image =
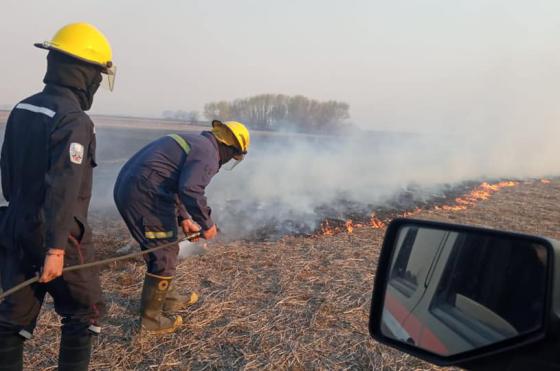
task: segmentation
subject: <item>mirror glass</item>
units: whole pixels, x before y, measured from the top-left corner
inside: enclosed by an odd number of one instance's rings
[[[443,356],[451,356],[492,344],[537,330],[544,324],[546,287],[547,248],[527,239],[473,231],[459,231],[430,228],[416,225],[402,226],[397,234],[396,244],[391,261],[383,308],[381,330],[385,336]]]

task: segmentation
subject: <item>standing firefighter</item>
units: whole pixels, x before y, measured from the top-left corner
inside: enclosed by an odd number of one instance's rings
[[[177,219],[186,235],[200,231],[203,238],[212,239],[217,235],[217,228],[212,219],[205,195],[205,188],[223,164],[233,160],[227,167],[232,168],[246,155],[249,145],[249,132],[243,124],[231,121],[223,123],[216,120],[212,122],[212,131],[206,131],[199,134],[172,134],[161,138],[149,144],[132,157],[123,167],[118,177],[114,191],[115,202],[132,235],[144,250],[156,246],[177,241]],[[173,316],[169,313],[184,308],[198,301],[198,297],[194,292],[184,297],[178,294],[175,286],[171,283],[175,274],[178,250],[178,244],[146,255],[147,271],[144,282],[141,300],[141,324],[143,331],[153,334],[161,334],[173,332],[182,322],[181,316]]]
[[[97,269],[86,269],[62,274],[63,266],[79,264],[93,260],[94,254],[87,217],[92,185],[92,172],[95,165],[95,132],[93,123],[85,112],[91,107],[94,95],[102,80],[102,74],[107,76],[111,88],[114,75],[111,47],[101,32],[91,25],[83,23],[66,25],[56,33],[52,40],[34,45],[48,51],[44,90],[18,103],[12,111],[7,122],[1,156],[1,177],[3,194],[9,204],[2,221],[1,231],[0,266],[2,288],[6,290],[40,273],[40,282],[27,287],[6,298],[0,305],[0,370],[22,370],[23,341],[31,337],[46,293],[53,297],[56,312],[63,318],[59,358],[59,370],[87,370],[91,351],[91,335],[100,332],[97,322],[103,309],[99,278]]]

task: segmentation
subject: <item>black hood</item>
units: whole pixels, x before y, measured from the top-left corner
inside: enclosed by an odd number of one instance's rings
[[[101,73],[101,67],[80,60],[55,51],[49,51],[47,58],[47,71],[43,80],[44,84],[62,86],[68,88],[75,94],[79,101],[81,108],[85,111],[89,110],[92,105],[94,95],[98,88],[102,80]]]
[[[210,139],[217,144],[217,146],[219,157],[219,165],[220,167],[232,159],[234,156],[239,154],[239,150],[234,147],[225,145],[224,143],[219,142],[211,131],[204,131],[200,134]]]
[[[220,159],[219,164],[221,166],[231,160],[234,156],[239,154],[239,150],[236,148],[232,146],[228,146],[218,141],[217,140],[218,146],[219,155]]]

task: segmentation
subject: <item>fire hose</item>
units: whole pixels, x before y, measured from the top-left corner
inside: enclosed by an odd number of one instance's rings
[[[179,240],[144,250],[117,257],[109,258],[103,260],[71,266],[64,268],[62,272],[67,272],[89,268],[90,268],[128,259],[146,254],[168,247],[172,246],[181,242],[189,241],[189,242],[200,236],[200,232],[195,232]],[[0,294],[0,302],[6,297],[38,281],[40,276],[38,275],[19,284]]]

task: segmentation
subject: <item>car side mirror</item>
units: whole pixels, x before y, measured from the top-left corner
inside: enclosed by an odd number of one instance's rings
[[[533,355],[542,354],[535,362],[546,362],[546,348],[541,345],[538,353],[531,353],[537,343],[549,338],[548,342],[558,345],[551,335],[558,320],[552,305],[557,242],[545,238],[474,227],[410,219],[396,219],[388,227],[378,263],[371,308],[369,330],[374,339],[440,366],[454,365],[469,368],[500,367],[512,361],[506,356],[514,354],[518,364],[531,364]]]

